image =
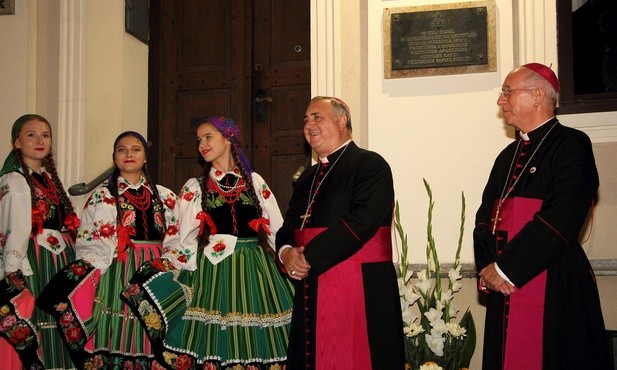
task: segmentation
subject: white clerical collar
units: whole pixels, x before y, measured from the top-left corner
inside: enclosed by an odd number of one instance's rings
[[[349,139],[347,141],[342,144],[342,145],[337,148],[331,153],[330,154],[334,153],[347,145],[353,140]],[[322,163],[330,163],[326,155],[325,157],[321,158],[320,156],[319,161]]]
[[[521,131],[519,131],[519,136],[525,141],[529,141],[530,139],[528,133],[524,133]],[[552,117],[550,118],[539,125],[532,130],[529,132],[531,132],[537,129],[553,119],[555,117]]]

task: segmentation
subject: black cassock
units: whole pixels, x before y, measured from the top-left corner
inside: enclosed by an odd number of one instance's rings
[[[532,369],[609,369],[609,351],[595,277],[587,257],[579,242],[579,235],[594,201],[599,182],[590,139],[580,131],[563,126],[554,118],[530,133],[528,142],[520,139],[506,147],[496,159],[482,197],[482,203],[477,213],[474,234],[475,259],[478,271],[494,261],[519,290],[508,297],[496,292],[488,292],[483,357],[483,369],[502,369],[505,363],[521,369],[525,360]],[[494,228],[495,215],[498,222]]]
[[[389,165],[379,154],[356,147],[355,142],[351,142],[328,157],[329,165],[324,169],[320,163],[306,170],[297,181],[282,228],[278,231],[276,239],[277,249],[284,245],[299,246],[294,237],[294,231],[300,229],[311,197],[315,194],[305,229],[326,228],[306,244],[305,257],[312,267],[307,278],[295,283],[295,296],[287,366],[289,370],[324,368],[357,368],[347,363],[337,363],[353,350],[341,341],[333,343],[336,348],[328,348],[329,354],[316,355],[316,331],[344,339],[354,336],[352,342],[368,339],[368,346],[370,350],[370,363],[362,364],[362,369],[404,369],[404,352],[401,310],[396,275],[391,256],[390,232],[394,200],[393,180]],[[318,307],[327,311],[328,302],[321,302],[318,295],[320,276],[333,276],[328,271],[337,271],[338,267],[357,256],[369,240],[374,241],[376,234],[383,234],[389,253],[386,261],[360,264],[360,278],[347,286],[343,295],[334,298],[345,300],[362,289],[366,323],[366,329],[361,332],[338,333],[336,327],[324,327]],[[353,307],[349,307],[349,316],[341,317],[342,321],[351,320]]]

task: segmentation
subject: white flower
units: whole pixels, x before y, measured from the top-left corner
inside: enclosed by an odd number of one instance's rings
[[[427,271],[428,270],[424,269],[417,272],[417,279],[418,277],[419,281],[423,281],[427,279],[428,279]]]
[[[435,334],[434,335],[432,330],[430,334],[425,334],[425,339],[427,344],[429,348],[435,355],[439,356],[443,356],[443,351],[444,347],[445,337]]]
[[[428,318],[429,322],[433,323],[434,322],[442,318],[443,314],[443,312],[434,308],[431,308],[430,310],[424,313],[424,316]]]
[[[415,322],[418,318],[414,313],[411,306],[407,305],[409,306],[403,308],[402,311],[403,322],[408,325],[410,325]]]
[[[460,273],[461,265],[460,265],[455,269],[450,269],[448,274],[450,283],[453,283],[461,279],[462,279],[462,275]]]
[[[453,292],[457,292],[461,290],[462,286],[462,285],[459,281],[452,283],[452,290]]]
[[[419,290],[422,295],[427,295],[433,289],[434,285],[434,279],[428,279],[420,278],[420,276],[424,276],[419,273],[418,274],[419,281],[413,285]]]
[[[449,309],[449,316],[452,318],[456,318],[459,311],[460,310],[456,309],[452,304]]]
[[[404,334],[408,337],[414,337],[424,332],[424,331],[423,327],[414,323],[410,324],[412,325],[406,326],[404,328]]]
[[[440,336],[444,334],[449,333],[449,329],[446,324],[444,320],[440,319],[435,321],[430,324],[432,328],[431,330],[431,334],[436,335],[440,335]]]
[[[419,295],[414,292],[414,287],[410,285],[405,285],[401,287],[399,287],[399,294],[407,301],[409,305],[413,305],[420,297]]]
[[[446,324],[451,335],[457,338],[465,336],[467,331],[466,329],[462,327],[457,323],[453,322],[450,322]]]
[[[444,369],[434,362],[426,362],[420,366],[419,370],[442,370]]]
[[[448,291],[442,292],[441,299],[441,300],[444,305],[449,303],[453,298],[453,294],[451,290],[446,290]]]

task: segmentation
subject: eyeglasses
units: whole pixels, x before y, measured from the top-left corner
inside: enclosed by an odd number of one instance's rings
[[[509,89],[503,90],[499,92],[499,96],[500,98],[503,97],[508,98],[513,92],[525,90],[534,90],[537,88],[521,88],[517,89]]]

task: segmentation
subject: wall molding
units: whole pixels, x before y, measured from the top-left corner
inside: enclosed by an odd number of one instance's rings
[[[56,145],[58,172],[66,188],[83,180],[85,167],[85,135],[84,131],[85,123],[85,73],[86,57],[85,53],[86,21],[86,2],[78,1],[64,0],[59,3],[60,18],[59,23],[59,31],[58,96],[58,130],[56,142],[62,143],[62,145]]]
[[[311,92],[312,96],[320,95],[331,96],[340,96],[341,88],[341,66],[340,23],[340,1],[336,0],[311,0]]]
[[[617,259],[604,259],[600,260],[590,260],[591,265],[596,276],[617,276]],[[463,278],[477,278],[477,271],[474,263],[462,263],[460,272]],[[448,272],[452,265],[451,263],[443,263],[441,266],[441,274],[442,278],[448,278]],[[410,268],[414,273],[414,278],[416,272],[426,269],[427,264],[410,264]]]

